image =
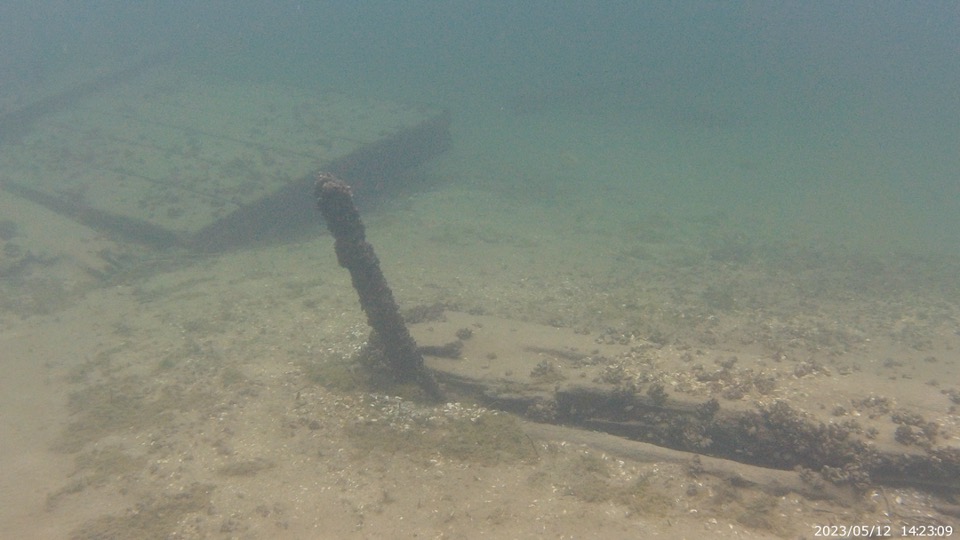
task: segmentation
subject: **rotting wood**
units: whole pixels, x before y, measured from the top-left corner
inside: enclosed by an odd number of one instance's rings
[[[709,475],[739,487],[749,487],[758,489],[768,494],[780,497],[792,491],[810,499],[827,499],[846,506],[854,505],[858,499],[852,486],[840,486],[809,480],[807,476],[798,472],[772,469],[745,464],[726,459],[717,458],[666,448],[652,444],[629,440],[606,433],[541,423],[523,422],[522,427],[525,433],[533,439],[549,441],[562,441],[573,444],[581,444],[609,454],[639,462],[675,463],[687,466],[690,476]]]
[[[572,331],[491,317],[445,312],[439,318],[413,326],[414,335],[426,344],[446,343],[458,328],[472,327],[471,338],[462,341],[463,358],[451,359],[427,355],[426,363],[449,393],[537,421],[603,432],[635,441],[776,470],[801,471],[812,485],[846,486],[861,489],[875,485],[908,486],[935,492],[960,492],[960,450],[945,440],[926,439],[910,445],[892,440],[892,429],[879,439],[854,422],[829,422],[790,403],[788,399],[768,399],[755,402],[702,399],[664,390],[653,383],[643,389],[621,384],[602,382],[604,371],[621,354],[630,352],[629,347],[602,345]],[[892,421],[889,414],[873,424]],[[555,367],[555,373],[543,367]]]
[[[115,239],[140,243],[151,248],[179,247],[212,254],[255,243],[288,240],[311,230],[317,216],[312,199],[316,169],[331,170],[356,188],[355,196],[371,204],[404,188],[406,169],[445,150],[449,144],[449,113],[428,107],[393,103],[267,81],[223,80],[208,73],[190,70],[157,56],[86,82],[15,111],[0,114],[0,160],[5,174],[0,189],[45,207]],[[28,135],[28,144],[2,144]]]
[[[352,283],[358,294],[361,306],[375,335],[375,340],[380,347],[397,380],[415,382],[433,399],[441,399],[441,391],[431,373],[425,369],[422,356],[407,328],[384,276],[372,246],[365,240],[365,230],[354,202],[349,186],[329,173],[319,173],[316,188],[318,207],[335,241],[335,250],[339,264],[350,272]]]
[[[483,399],[492,405],[518,410],[526,406],[525,416],[534,413],[540,419],[567,425],[573,425],[679,450],[697,453],[780,470],[803,469],[814,471],[833,483],[865,487],[873,483],[919,487],[926,489],[960,491],[960,450],[944,447],[896,452],[880,449],[840,426],[815,421],[781,400],[752,411],[723,411],[712,401],[697,402],[672,398],[661,400],[628,392],[577,385],[557,387],[550,398],[542,394],[526,397],[515,387],[507,397],[490,388],[483,393]],[[542,415],[544,409],[551,411],[552,418]]]

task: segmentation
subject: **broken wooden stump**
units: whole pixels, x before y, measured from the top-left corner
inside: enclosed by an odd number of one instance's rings
[[[424,367],[423,358],[405,324],[371,245],[365,240],[365,230],[353,200],[350,186],[328,173],[320,173],[317,178],[316,191],[318,207],[335,241],[335,250],[339,264],[350,272],[352,283],[358,294],[361,306],[374,333],[371,343],[379,346],[396,379],[401,382],[416,382],[431,399],[440,399],[441,393],[439,387],[431,374]]]

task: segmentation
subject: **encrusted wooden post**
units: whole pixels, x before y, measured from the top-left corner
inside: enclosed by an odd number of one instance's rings
[[[365,240],[365,230],[353,200],[350,186],[329,173],[318,173],[316,191],[318,207],[335,241],[335,250],[339,264],[350,272],[353,285],[358,294],[361,307],[367,316],[368,323],[373,329],[388,363],[399,381],[414,381],[433,399],[441,399],[441,392],[434,378],[425,368],[423,358],[405,324],[371,245]]]

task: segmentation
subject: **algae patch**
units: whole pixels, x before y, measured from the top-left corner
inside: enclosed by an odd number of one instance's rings
[[[92,520],[73,532],[69,537],[76,540],[88,540],[110,538],[136,538],[144,540],[163,539],[178,537],[177,530],[181,523],[188,515],[206,511],[211,507],[212,486],[203,484],[194,484],[187,490],[174,494],[166,494],[143,501],[123,516],[105,516]]]
[[[137,376],[128,376],[123,378],[89,386],[79,390],[70,395],[68,406],[74,420],[68,424],[53,445],[53,450],[68,453],[80,451],[87,444],[101,439],[110,434],[123,434],[132,430],[145,430],[155,428],[169,423],[177,412],[196,409],[213,403],[213,396],[205,392],[176,385],[156,386]]]
[[[96,449],[78,454],[75,459],[75,470],[71,475],[71,479],[65,486],[48,496],[47,501],[47,508],[52,509],[66,496],[82,492],[88,488],[96,488],[104,486],[112,479],[130,476],[143,469],[146,463],[146,458],[139,456],[132,456],[124,452],[120,446],[109,446],[101,449]]]

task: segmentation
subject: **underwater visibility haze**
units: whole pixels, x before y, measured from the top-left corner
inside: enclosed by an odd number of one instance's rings
[[[960,3],[932,1],[320,1],[6,1],[0,7],[0,391],[0,536],[23,538],[604,537],[819,537],[817,525],[871,523],[907,536],[911,526],[942,535],[959,514],[960,419]],[[377,343],[313,201],[312,181],[321,168],[348,181],[392,292],[446,398],[435,402],[377,372]]]

